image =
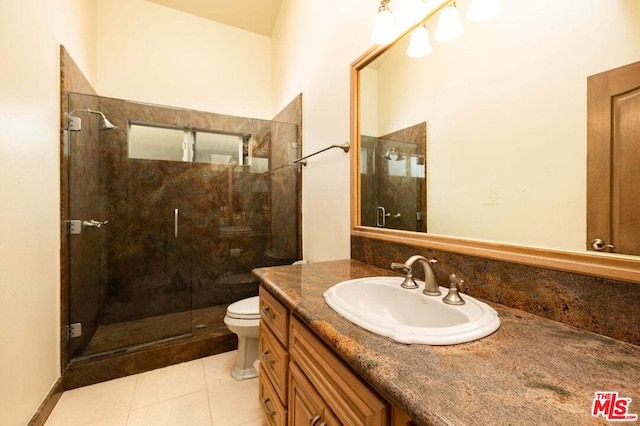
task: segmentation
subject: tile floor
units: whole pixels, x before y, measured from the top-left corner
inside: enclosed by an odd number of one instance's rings
[[[233,351],[134,375],[64,392],[44,426],[171,426],[267,426],[258,399],[258,379],[235,381],[229,373],[237,352]]]

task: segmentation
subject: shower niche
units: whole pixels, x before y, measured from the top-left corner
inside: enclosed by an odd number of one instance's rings
[[[228,305],[236,300],[257,295],[258,283],[250,274],[252,268],[289,263],[299,258],[299,170],[291,162],[300,154],[299,125],[287,123],[211,113],[74,93],[68,93],[66,111],[92,110],[82,116],[82,130],[67,129],[68,181],[68,219],[88,223],[92,220],[105,224],[101,226],[83,226],[79,234],[69,235],[69,323],[81,325],[81,333],[69,340],[69,359],[73,362],[135,350],[150,345],[202,335],[225,336],[230,334],[222,320]],[[103,126],[102,116],[113,126]]]

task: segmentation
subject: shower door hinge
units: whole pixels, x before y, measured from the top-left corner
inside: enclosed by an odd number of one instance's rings
[[[73,131],[79,131],[82,129],[81,120],[79,117],[69,116],[67,120],[68,127],[67,125],[68,130]]]
[[[66,221],[67,229],[67,234],[80,234],[82,230],[82,221],[80,220],[68,220]]]
[[[81,336],[82,334],[82,327],[81,323],[74,323],[69,325],[68,326],[68,334],[70,338],[76,338]]]

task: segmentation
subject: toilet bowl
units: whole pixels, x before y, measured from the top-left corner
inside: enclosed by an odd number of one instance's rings
[[[259,311],[259,297],[255,296],[235,302],[228,306],[224,322],[228,329],[238,335],[238,354],[234,365],[231,370],[231,376],[238,380],[242,380],[250,378],[257,377],[257,372],[253,364],[258,358],[258,341],[260,316]]]

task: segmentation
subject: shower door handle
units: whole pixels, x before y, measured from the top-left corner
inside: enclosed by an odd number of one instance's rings
[[[178,236],[179,224],[179,209],[176,208],[174,211],[174,235],[177,239]]]
[[[390,216],[390,213],[387,213],[385,208],[381,206],[376,207],[376,226],[379,227],[386,227],[386,218]]]

